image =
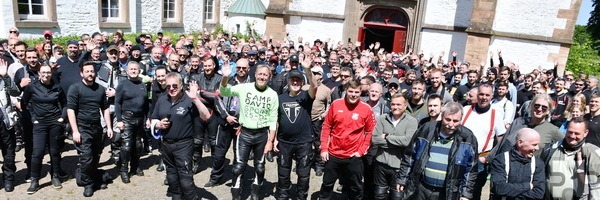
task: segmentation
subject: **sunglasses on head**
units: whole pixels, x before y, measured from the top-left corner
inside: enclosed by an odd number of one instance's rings
[[[171,85],[166,85],[166,89],[178,89],[179,85],[177,84],[169,84]]]
[[[538,104],[534,104],[534,107],[536,110],[542,108],[543,111],[547,111],[549,107],[544,105]]]

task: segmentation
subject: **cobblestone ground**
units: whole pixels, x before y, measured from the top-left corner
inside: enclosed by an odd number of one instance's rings
[[[102,154],[100,161],[100,168],[108,170],[115,181],[104,190],[100,190],[96,191],[93,197],[86,199],[169,199],[166,195],[167,186],[163,185],[165,176],[164,172],[157,172],[156,170],[158,156],[150,154],[146,155],[141,158],[141,165],[144,170],[145,176],[141,177],[135,176],[131,176],[131,183],[127,184],[122,183],[118,175],[118,171],[109,159],[110,146],[106,146]],[[50,168],[49,161],[47,154],[44,159],[44,165],[42,171],[43,176],[40,181],[41,189],[33,195],[28,195],[26,191],[29,185],[24,179],[26,173],[24,159],[24,149],[17,153],[17,172],[15,182],[15,190],[9,194],[0,189],[0,199],[84,199],[83,194],[83,188],[77,186],[74,178],[74,174],[78,157],[69,140],[68,149],[62,154],[63,158],[62,163],[64,169],[71,175],[70,179],[63,183],[63,188],[59,190],[53,189],[50,182],[50,176],[48,172]],[[203,185],[208,181],[210,173],[210,153],[204,153],[202,167],[203,171],[194,176],[195,183],[198,189],[196,190],[203,199],[231,199],[230,190],[229,191],[232,176],[230,172],[230,164],[226,169],[224,180],[227,180],[224,184],[210,188],[203,188]],[[271,163],[267,162],[266,169],[265,182],[262,188],[262,196],[266,199],[275,199],[274,196],[277,179],[277,173],[276,162]],[[309,194],[311,199],[317,199],[319,189],[322,182],[322,177],[318,177],[314,175],[314,171],[311,171],[311,178]],[[251,166],[246,169],[244,184],[250,186],[253,169]],[[250,187],[246,187],[242,198],[249,199],[249,192]],[[229,162],[233,156],[231,149],[227,156]],[[292,172],[292,182],[296,183],[296,177]],[[487,184],[483,191],[489,191]],[[487,196],[488,192],[484,192],[484,196]],[[342,198],[339,194],[336,199]]]

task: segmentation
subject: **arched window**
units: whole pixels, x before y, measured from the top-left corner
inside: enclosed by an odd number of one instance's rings
[[[408,25],[408,19],[404,13],[402,11],[394,9],[377,8],[372,10],[365,16],[364,20],[365,24],[393,25],[407,27]]]

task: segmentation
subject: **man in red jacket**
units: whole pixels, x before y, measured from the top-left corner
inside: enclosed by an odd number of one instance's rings
[[[345,98],[333,101],[325,118],[322,129],[320,150],[322,160],[326,162],[324,172],[323,181],[320,193],[320,199],[331,199],[331,196],[335,181],[340,177],[345,177],[342,182],[344,189],[343,193],[348,192],[347,197],[351,199],[362,199],[363,191],[362,185],[363,173],[363,165],[361,157],[366,154],[371,142],[372,133],[375,125],[375,121],[373,113],[369,105],[360,100],[360,82],[356,80],[352,80],[345,84],[346,91]]]

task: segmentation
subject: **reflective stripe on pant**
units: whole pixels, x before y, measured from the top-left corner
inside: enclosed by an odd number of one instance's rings
[[[120,155],[122,163],[121,167],[120,172],[129,172],[129,164],[131,164],[131,171],[135,171],[139,166],[140,153],[141,153],[143,145],[140,137],[144,135],[144,129],[145,123],[143,117],[127,117],[124,115],[122,117],[124,125],[124,129],[121,135],[122,140],[121,147]]]

